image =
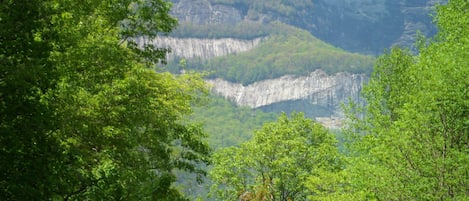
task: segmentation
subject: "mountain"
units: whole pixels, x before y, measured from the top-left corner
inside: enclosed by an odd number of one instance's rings
[[[436,31],[431,22],[432,6],[445,1],[441,0],[283,0],[258,1],[242,0],[172,0],[173,6],[171,14],[179,19],[179,27],[168,36],[161,37],[153,41],[137,40],[141,43],[152,43],[161,47],[168,47],[172,50],[168,56],[169,64],[163,67],[167,70],[176,73],[192,70],[208,72],[207,80],[212,86],[212,91],[232,101],[239,106],[247,106],[269,112],[287,112],[298,111],[305,112],[308,117],[329,121],[342,118],[342,113],[339,105],[349,99],[358,100],[361,89],[371,71],[375,55],[382,53],[384,49],[396,45],[412,48],[417,30],[429,37]]]
[[[232,101],[239,106],[246,106],[268,112],[275,112],[284,111],[288,113],[295,111],[304,113],[309,117],[320,117],[343,116],[339,105],[350,98],[358,101],[361,88],[366,80],[374,61],[373,57],[347,52],[323,42],[305,31],[283,24],[276,24],[280,29],[275,33],[262,37],[251,39],[221,38],[190,38],[160,37],[155,40],[146,42],[165,47],[170,47],[173,51],[167,56],[170,63],[166,68],[174,73],[180,72],[184,68],[179,65],[180,61],[188,62],[186,68],[212,72],[207,78],[207,82],[211,84],[213,92],[222,96]],[[143,44],[143,38],[136,41]]]
[[[178,18],[182,24],[189,22],[201,26],[208,25],[231,26],[248,21],[264,24],[277,20],[306,30],[323,41],[348,51],[378,55],[385,49],[395,45],[410,47],[414,42],[416,32],[418,31],[427,36],[433,35],[436,31],[430,16],[435,5],[448,2],[445,0],[294,0],[276,0],[262,1],[240,0],[173,0],[174,6],[172,14]]]

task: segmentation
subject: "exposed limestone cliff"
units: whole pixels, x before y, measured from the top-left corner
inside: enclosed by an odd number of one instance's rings
[[[277,79],[266,80],[258,82],[245,86],[235,83],[231,83],[221,79],[208,80],[207,82],[211,84],[213,91],[235,102],[236,104],[253,108],[258,108],[280,102],[300,100],[307,100],[310,104],[319,106],[333,111],[334,115],[341,115],[340,106],[342,102],[347,101],[349,97],[359,102],[359,94],[362,88],[363,84],[367,79],[366,75],[361,75],[345,73],[338,73],[334,75],[328,75],[324,72],[320,70],[316,70],[307,76],[295,77],[287,75]]]
[[[218,39],[208,39],[186,38],[159,37],[151,41],[141,38],[136,39],[136,41],[139,45],[148,44],[153,44],[158,47],[169,48],[171,49],[171,53],[167,55],[170,58],[175,56],[179,57],[188,58],[193,58],[208,59],[219,56],[224,56],[230,54],[242,52],[250,50],[256,46],[261,42],[262,38],[259,38],[251,40],[244,40],[228,38]]]

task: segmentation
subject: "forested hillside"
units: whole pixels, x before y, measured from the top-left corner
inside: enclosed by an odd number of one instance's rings
[[[252,138],[252,131],[259,129],[266,122],[274,121],[279,114],[273,113],[265,113],[261,110],[247,107],[238,107],[233,103],[221,97],[211,95],[207,103],[194,107],[194,113],[190,116],[190,120],[196,123],[202,123],[205,130],[209,133],[208,140],[209,144],[215,149],[232,146],[236,146]]]
[[[192,70],[208,72],[207,80],[219,78],[234,83],[241,83],[245,86],[253,85],[266,80],[272,81],[285,75],[306,76],[318,69],[325,71],[331,77],[340,72],[348,72],[355,76],[370,75],[375,58],[368,55],[375,55],[394,45],[414,48],[417,31],[429,37],[436,32],[431,22],[432,6],[443,1],[403,1],[399,3],[390,0],[368,1],[348,0],[344,2],[319,0],[289,1],[261,1],[187,0],[172,0],[174,6],[170,13],[179,18],[179,25],[170,35],[172,53],[169,58],[175,59],[163,68],[173,73],[178,73]],[[338,87],[321,89],[320,94],[312,94],[290,95],[290,99],[286,100],[269,93],[269,99],[283,101],[264,107],[266,111],[288,111],[284,108],[294,108],[298,111],[309,111],[304,105],[311,105],[315,108],[335,108],[326,112],[314,111],[306,113],[309,118],[329,114],[323,117],[334,119],[344,117],[336,98],[351,94],[346,91],[331,90]],[[314,97],[327,97],[337,104],[333,107],[315,102]],[[190,49],[190,54],[180,54],[182,49]],[[230,91],[217,91],[221,94],[231,94]],[[245,96],[255,96],[260,93],[254,92]],[[266,99],[264,97],[253,98],[253,100]],[[248,44],[243,48],[238,44]],[[354,93],[351,98],[357,99]],[[308,103],[300,105],[296,103]],[[176,42],[179,37],[180,43]]]
[[[240,83],[245,86],[252,85],[268,80],[273,82],[284,76],[308,77],[312,73],[322,69],[330,78],[330,83],[337,83],[337,86],[332,86],[318,90],[313,93],[306,90],[301,94],[297,95],[282,93],[283,97],[276,97],[281,93],[268,95],[273,100],[283,100],[280,102],[272,102],[270,106],[263,107],[264,111],[272,111],[278,113],[291,110],[302,111],[310,118],[314,117],[343,118],[343,112],[340,108],[341,102],[346,101],[348,96],[353,99],[357,99],[360,86],[352,93],[348,90],[336,90],[343,87],[341,80],[334,80],[336,73],[350,73],[352,77],[362,77],[371,73],[375,57],[357,53],[352,53],[327,43],[313,35],[311,30],[295,23],[302,19],[317,19],[311,15],[317,4],[312,1],[266,1],[262,2],[248,1],[218,1],[198,0],[192,1],[181,0],[175,1],[171,13],[179,19],[179,26],[166,38],[162,37],[153,43],[157,46],[168,47],[172,50],[168,57],[168,64],[162,67],[175,74],[193,70],[206,73],[205,79],[215,79],[219,78],[235,84]],[[267,97],[253,97],[261,93],[254,92],[244,95],[252,97],[252,101],[264,99]],[[218,94],[225,96],[233,92],[216,90]],[[309,110],[305,105],[311,105],[315,108],[328,108],[317,110]],[[238,102],[234,102],[240,106],[249,106]],[[314,85],[315,81],[310,81],[309,85]],[[220,89],[218,85],[213,88]],[[320,101],[315,101],[316,96]],[[297,104],[303,102],[307,104]]]
[[[229,81],[246,85],[263,80],[277,78],[284,75],[306,75],[315,70],[321,69],[330,74],[334,74],[340,72],[347,72],[359,74],[370,74],[374,57],[362,55],[347,52],[324,42],[316,38],[306,31],[278,22],[274,22],[267,25],[262,34],[264,38],[257,47],[249,51],[215,58],[207,61],[195,58],[187,59],[187,69],[191,69],[210,72],[209,78],[222,78]],[[171,72],[176,73],[180,70],[179,62],[175,61],[168,68]],[[252,30],[247,29],[241,25],[233,29],[250,31],[245,35],[241,33],[240,38],[248,38]],[[205,30],[206,35],[213,30]],[[236,35],[229,34],[227,37],[235,37]],[[258,25],[258,27],[263,27],[263,25]],[[236,32],[227,32],[236,34]]]
[[[351,53],[322,41],[303,28],[295,26],[296,19],[302,16],[310,18],[311,9],[316,5],[310,0],[294,1],[229,1],[221,0],[205,1],[201,0],[190,3],[186,1],[174,1],[175,7],[171,12],[180,19],[180,25],[169,35],[178,38],[192,38],[215,39],[231,38],[247,40],[262,38],[260,45],[247,52],[218,57],[213,59],[185,58],[178,57],[166,68],[174,73],[180,73],[179,59],[186,59],[186,69],[211,72],[209,78],[222,78],[229,81],[246,85],[262,80],[276,78],[285,75],[306,75],[317,69],[321,69],[330,74],[340,72],[361,73],[370,74],[374,57]],[[184,48],[184,46],[178,46],[172,48]]]

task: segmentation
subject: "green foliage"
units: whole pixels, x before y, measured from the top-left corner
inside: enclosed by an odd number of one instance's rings
[[[305,200],[307,195],[312,195],[304,185],[310,175],[318,176],[325,170],[333,172],[341,169],[341,160],[336,145],[337,141],[325,128],[300,114],[293,114],[290,119],[283,113],[276,122],[264,124],[263,128],[255,132],[253,139],[236,147],[221,149],[213,155],[213,168],[210,172],[210,176],[214,183],[211,190],[214,196],[223,200],[294,200]]]
[[[466,200],[469,196],[469,175],[467,171],[469,162],[469,81],[466,77],[469,73],[469,14],[469,2],[462,0],[451,0],[447,5],[438,7],[436,18],[440,31],[435,39],[427,44],[422,38],[419,55],[413,56],[407,51],[395,48],[379,58],[364,94],[368,104],[362,108],[358,107],[349,108],[351,143],[352,157],[347,171],[349,180],[345,183],[353,187],[342,193],[352,195],[361,195],[361,200]]]
[[[166,50],[148,46],[141,50],[128,38],[143,35],[155,37],[158,32],[169,32],[177,21],[168,15],[170,4],[162,0],[144,1],[55,1],[34,1],[5,1],[0,6],[0,121],[0,197],[4,200],[183,200],[182,196],[172,185],[176,178],[173,171],[177,169],[203,175],[204,171],[198,165],[207,162],[210,149],[202,139],[207,137],[200,127],[183,121],[183,117],[192,112],[191,105],[197,101],[197,95],[208,93],[200,76],[186,74],[177,77],[167,73],[157,73],[148,68],[163,57]]]
[[[279,77],[286,74],[301,75],[306,75],[317,69],[321,69],[331,74],[339,72],[368,73],[373,61],[372,57],[349,53],[329,45],[312,36],[308,32],[290,27],[285,28],[283,24],[278,24],[285,32],[272,35],[260,43],[260,45],[251,51],[214,59],[209,62],[206,68],[210,71],[214,71],[213,76],[225,78],[227,80],[235,82],[240,82],[246,85],[261,80]]]
[[[44,7],[39,1],[25,1],[19,2],[3,1],[0,5],[0,148],[0,197],[8,201],[14,194],[18,200],[38,200],[45,199],[51,195],[54,190],[47,184],[51,184],[53,179],[50,175],[54,173],[53,167],[57,164],[57,154],[47,150],[59,148],[55,139],[48,138],[48,132],[52,123],[44,119],[53,115],[46,105],[41,104],[41,96],[55,81],[55,73],[51,64],[46,59],[52,48],[49,43],[39,40],[34,40],[38,27],[46,25],[41,20]]]
[[[231,146],[236,146],[250,139],[251,139],[253,131],[261,128],[264,123],[275,120],[277,114],[271,113],[265,113],[260,110],[257,110],[246,107],[240,107],[222,97],[211,95],[207,104],[194,107],[194,112],[191,116],[191,121],[195,122],[202,123],[205,131],[209,133],[208,142],[214,149],[225,148]]]
[[[171,32],[170,36],[180,38],[216,38],[234,38],[248,40],[267,36],[275,31],[275,27],[270,24],[260,24],[256,22],[243,21],[235,25],[227,24],[206,24],[202,25],[185,22],[180,23],[175,31]]]
[[[203,129],[209,134],[206,139],[214,150],[238,145],[252,138],[252,132],[255,130],[260,129],[265,122],[274,121],[278,114],[270,113],[265,113],[260,110],[257,110],[246,107],[240,107],[222,97],[214,95],[210,95],[207,100],[203,100],[203,103],[192,108],[194,111],[192,115],[188,116],[190,122],[192,122],[203,125]],[[197,183],[195,175],[184,173],[178,173],[178,184],[183,192],[192,200],[198,198],[204,200],[212,200],[206,196],[208,196],[210,187],[212,183],[209,178],[204,178],[204,183]],[[210,169],[210,167],[206,167],[206,169]]]
[[[263,39],[257,47],[249,51],[231,55],[215,58],[208,61],[204,61],[195,59],[188,60],[188,68],[196,70],[212,72],[209,77],[220,77],[229,81],[241,83],[247,85],[260,80],[275,78],[288,74],[297,75],[306,75],[317,69],[321,69],[330,74],[340,72],[363,73],[369,74],[374,61],[373,57],[348,52],[332,46],[316,38],[306,31],[278,22],[267,25],[271,28],[270,35]],[[168,66],[168,70],[177,74],[180,67],[174,66]]]

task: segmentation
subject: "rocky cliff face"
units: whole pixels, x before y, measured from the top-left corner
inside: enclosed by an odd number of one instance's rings
[[[191,22],[197,24],[235,24],[245,20],[256,20],[265,23],[265,19],[278,20],[294,25],[307,30],[317,37],[329,43],[349,51],[373,54],[381,54],[384,49],[396,45],[410,47],[414,43],[416,31],[420,31],[423,35],[430,36],[436,32],[436,27],[432,25],[430,15],[435,5],[447,2],[447,0],[313,0],[313,7],[295,13],[290,16],[277,16],[271,12],[259,13],[255,15],[257,19],[253,19],[249,13],[253,13],[252,9],[243,4],[228,5],[209,3],[213,0],[173,0],[174,7],[171,13],[183,22]]]
[[[359,101],[359,94],[364,83],[368,78],[364,75],[360,75],[345,73],[338,73],[334,75],[328,75],[319,69],[306,76],[294,77],[289,75],[276,79],[260,81],[247,86],[240,84],[227,82],[221,79],[207,80],[211,84],[213,91],[235,102],[236,104],[253,108],[269,108],[269,110],[276,110],[269,106],[280,103],[284,103],[282,107],[289,107],[287,102],[297,102],[305,101],[310,105],[321,108],[327,111],[329,116],[341,116],[340,104],[347,101],[350,98],[355,101]],[[298,111],[302,111],[306,108],[298,108]]]
[[[320,26],[310,27],[312,32],[317,33],[318,37],[323,38],[331,43],[351,51],[375,54],[381,54],[384,49],[396,45],[406,47],[410,47],[414,44],[416,34],[418,31],[427,36],[431,36],[436,32],[436,28],[432,23],[431,14],[436,4],[447,2],[444,0],[366,0],[350,0],[345,4],[336,0],[332,1],[324,0],[323,2],[319,2],[316,17],[313,24],[322,24],[325,26]],[[326,11],[324,7],[329,7]]]
[[[299,26],[305,27],[318,37],[335,45],[354,52],[360,52],[374,54],[378,54],[382,53],[383,49],[396,45],[407,47],[411,47],[415,41],[415,35],[418,30],[423,34],[429,36],[433,35],[436,31],[435,27],[431,22],[430,14],[437,3],[444,3],[444,0],[317,0],[310,20],[300,21]]]
[[[210,59],[214,57],[223,56],[236,53],[247,51],[255,47],[261,42],[262,38],[258,38],[251,40],[242,40],[229,38],[217,39],[208,39],[186,38],[159,37],[149,41],[143,38],[136,39],[137,44],[141,46],[144,44],[153,44],[159,47],[171,49],[171,53],[167,54],[169,58],[174,57],[191,58]]]
[[[244,13],[237,7],[230,6],[226,5],[212,4],[206,0],[173,0],[174,5],[171,13],[181,21],[188,21],[197,24],[235,24],[242,21],[244,17]]]
[[[438,3],[444,3],[448,0],[313,0],[313,7],[288,16],[278,16],[274,13],[269,12],[256,14],[256,19],[252,18],[253,9],[245,4],[217,4],[212,0],[172,0],[174,4],[172,14],[182,22],[189,22],[196,25],[218,24],[233,25],[245,21],[254,21],[260,23],[267,23],[271,20],[278,20],[307,30],[322,40],[349,51],[373,54],[381,54],[384,49],[396,45],[409,47],[413,44],[417,30],[428,36],[436,32],[435,28],[431,23],[431,17],[432,7]],[[233,101],[239,105],[257,108],[267,111],[300,111],[311,117],[335,117],[323,120],[327,122],[336,122],[336,117],[343,116],[339,105],[349,99],[359,101],[359,93],[367,79],[366,75],[357,75],[345,73],[338,73],[334,75],[328,75],[321,71],[315,71],[308,75],[298,77],[286,76],[276,79],[260,81],[247,86],[236,83],[231,83],[221,79],[207,80],[213,87],[213,91]],[[170,47],[172,52],[169,56],[206,59],[250,50],[259,44],[263,39],[243,40],[226,38],[222,39],[215,39],[175,38],[158,38],[154,41],[147,41],[162,47]]]

